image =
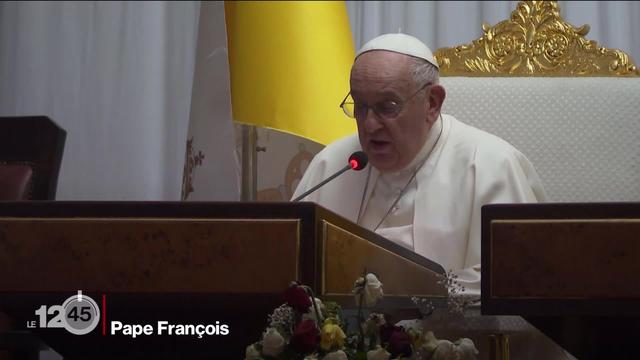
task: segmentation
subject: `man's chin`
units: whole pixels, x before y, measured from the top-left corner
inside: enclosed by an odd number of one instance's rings
[[[379,171],[384,173],[389,172],[393,172],[398,170],[397,163],[394,159],[390,159],[389,157],[373,154],[369,154],[369,161],[373,167],[374,167]]]

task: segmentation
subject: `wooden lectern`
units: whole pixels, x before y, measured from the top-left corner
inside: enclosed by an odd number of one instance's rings
[[[24,329],[27,322],[35,320],[34,312],[39,306],[59,304],[80,290],[99,304],[102,312],[101,325],[88,335],[73,335],[62,329],[34,329],[51,346],[67,358],[137,358],[149,356],[173,358],[187,354],[192,358],[242,358],[245,347],[260,338],[270,312],[283,302],[282,295],[290,282],[296,280],[312,287],[318,297],[353,307],[355,302],[351,291],[354,281],[366,271],[378,273],[384,285],[385,297],[382,307],[397,308],[411,305],[409,296],[429,297],[437,301],[446,298],[446,290],[439,282],[444,272],[441,266],[311,203],[85,202],[7,202],[0,205],[0,306],[14,318],[14,328]],[[133,338],[110,334],[110,320],[134,323],[151,323],[161,320],[185,324],[227,323],[230,328],[230,335],[203,338],[158,336]]]
[[[569,204],[552,204],[487,205],[482,208],[482,313],[488,315],[518,315],[522,316],[579,359],[637,359],[640,355],[637,346],[637,339],[640,332],[640,241],[640,203],[597,203]]]

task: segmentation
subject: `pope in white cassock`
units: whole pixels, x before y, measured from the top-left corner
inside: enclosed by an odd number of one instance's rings
[[[341,105],[347,115],[356,118],[358,133],[330,144],[313,159],[297,188],[294,198],[345,166],[348,156],[355,151],[362,150],[368,155],[369,163],[364,170],[347,172],[305,198],[329,209],[457,273],[459,282],[470,296],[480,294],[480,266],[481,206],[492,203],[516,203],[544,201],[544,192],[539,177],[529,160],[509,143],[495,136],[465,124],[451,116],[440,112],[446,93],[438,80],[438,66],[430,50],[419,40],[404,33],[382,35],[368,42],[358,51],[351,71],[350,92]]]

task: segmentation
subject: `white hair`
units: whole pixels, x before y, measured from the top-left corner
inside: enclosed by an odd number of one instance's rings
[[[419,58],[411,57],[411,72],[413,77],[415,81],[418,86],[422,86],[428,83],[437,84],[439,81],[439,73],[437,68],[433,65],[427,61]]]

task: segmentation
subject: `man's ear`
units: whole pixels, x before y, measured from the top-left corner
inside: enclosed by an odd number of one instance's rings
[[[445,88],[438,84],[436,84],[431,86],[429,94],[429,106],[428,115],[430,119],[434,122],[438,117],[441,111],[441,108],[446,96]]]

